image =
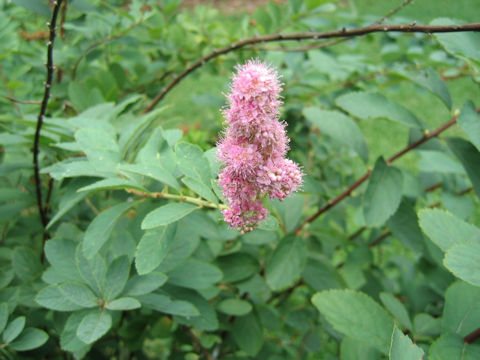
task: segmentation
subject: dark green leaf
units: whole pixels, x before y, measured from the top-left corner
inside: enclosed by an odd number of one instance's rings
[[[412,332],[413,327],[407,310],[403,304],[395,297],[391,293],[383,292],[379,295],[381,301],[386,308],[398,321],[401,326]]]
[[[83,307],[73,302],[65,296],[60,290],[58,285],[53,285],[46,287],[39,292],[35,299],[38,304],[48,309],[59,311],[73,311],[82,309]]]
[[[195,259],[189,259],[182,265],[176,268],[168,274],[169,278],[168,282],[175,285],[187,288],[196,289],[205,289],[222,279],[222,273],[218,268],[211,264]]]
[[[245,316],[242,316],[236,319],[233,326],[233,336],[235,341],[240,348],[246,353],[251,356],[255,356],[261,349],[263,345],[264,339],[263,329],[260,322],[255,314],[252,312]]]
[[[180,300],[171,300],[168,296],[160,294],[152,293],[151,294],[143,295],[139,297],[140,300],[144,306],[167,314],[191,317],[199,316],[200,314],[199,310],[195,306],[190,303],[186,301]]]
[[[79,338],[87,344],[91,344],[103,336],[110,328],[112,324],[112,320],[111,316],[107,311],[103,310],[96,310],[89,313],[83,318],[78,327],[76,333]]]
[[[135,253],[135,264],[137,271],[141,276],[152,271],[160,265],[167,255],[175,238],[176,225],[166,225],[146,232],[140,240]]]
[[[259,270],[259,265],[257,260],[253,257],[245,253],[237,253],[229,255],[218,258],[217,263],[223,273],[223,281],[231,283],[249,278],[251,276]]]
[[[222,301],[217,305],[218,310],[228,315],[237,316],[242,316],[248,314],[252,309],[252,305],[247,301],[239,299],[231,298]]]
[[[127,282],[130,271],[130,262],[127,256],[122,256],[115,259],[109,266],[106,273],[105,280],[103,288],[104,288],[104,300],[109,301],[116,298],[120,294],[124,288]]]
[[[142,295],[150,293],[162,286],[168,279],[166,275],[162,273],[158,272],[152,272],[145,275],[136,275],[130,278],[127,283],[124,290],[124,295],[135,296]]]
[[[26,351],[34,349],[39,347],[43,345],[48,339],[47,333],[42,330],[34,328],[26,328],[22,333],[16,340],[9,344],[9,347],[17,351]]]
[[[147,214],[142,222],[141,227],[145,230],[154,228],[170,224],[179,220],[195,210],[200,208],[198,206],[193,204],[187,203],[169,203],[158,208],[154,210]]]
[[[459,118],[458,116],[458,123],[462,129],[469,138],[474,145],[480,152],[480,113],[478,113],[473,102],[469,101],[463,105]]]
[[[3,332],[3,343],[8,344],[17,338],[20,334],[24,328],[26,319],[24,316],[21,316],[16,318],[10,322],[9,323]]]
[[[21,280],[26,281],[30,281],[34,279],[39,277],[42,271],[42,267],[39,256],[32,251],[28,248],[24,247],[16,247],[13,253],[12,262],[13,268],[16,274]]]
[[[472,183],[474,189],[477,195],[480,196],[480,168],[478,165],[480,162],[480,152],[470,143],[463,139],[457,138],[447,138],[447,143],[450,148],[462,163]]]

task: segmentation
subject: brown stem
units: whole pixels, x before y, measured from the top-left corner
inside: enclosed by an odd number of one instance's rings
[[[183,326],[183,328],[185,332],[190,338],[196,351],[201,353],[205,359],[209,360],[213,360],[213,357],[208,351],[205,347],[203,347],[199,340],[193,333],[189,327],[185,326]]]
[[[295,230],[295,234],[299,234],[302,230],[305,225],[312,222],[321,215],[329,210],[337,204],[347,197],[357,188],[367,180],[370,176],[371,170],[369,169],[366,174],[365,174],[347,189],[336,198],[328,202],[328,204],[321,208],[313,215],[306,220]],[[443,125],[431,133],[426,131],[424,136],[417,141],[409,145],[391,157],[387,161],[388,166],[397,159],[404,155],[413,149],[421,145],[432,138],[437,136],[444,131],[456,123],[458,117],[454,117],[448,122]]]
[[[464,337],[464,343],[469,344],[470,344],[475,341],[480,337],[480,328],[477,328],[477,329],[473,331]]]
[[[388,231],[382,234],[368,245],[369,248],[374,247],[378,245],[391,235],[392,235],[392,232],[390,231]]]
[[[41,101],[37,101],[23,100],[19,100],[10,96],[3,95],[4,98],[8,100],[9,100],[14,103],[27,104],[41,104]]]
[[[426,34],[438,33],[476,31],[480,31],[480,23],[459,24],[449,25],[419,25],[413,23],[409,24],[383,25],[379,24],[371,25],[366,27],[350,29],[342,28],[341,30],[318,32],[292,33],[290,34],[274,34],[262,36],[256,36],[244,39],[214,51],[201,58],[174,77],[172,81],[163,88],[160,92],[145,109],[142,113],[147,113],[154,109],[157,104],[179,83],[187,76],[195,70],[214,58],[219,56],[242,48],[248,45],[279,41],[299,41],[308,39],[319,40],[317,39],[346,38],[380,32],[428,33]]]
[[[41,183],[38,157],[39,153],[39,149],[40,135],[50,95],[54,71],[53,56],[53,48],[56,35],[56,24],[59,11],[63,0],[55,0],[51,19],[49,25],[49,39],[47,43],[47,61],[46,66],[47,70],[47,74],[44,93],[39,114],[37,120],[36,130],[35,132],[33,148],[33,158],[34,172],[36,192],[37,204],[41,219],[44,228],[47,226],[48,222],[47,214],[43,205]]]

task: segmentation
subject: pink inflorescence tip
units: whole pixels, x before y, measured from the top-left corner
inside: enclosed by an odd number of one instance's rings
[[[281,103],[279,96],[282,87],[276,71],[264,63],[256,60],[250,60],[244,65],[237,67],[237,73],[233,78],[230,92],[227,96],[229,106],[224,111],[227,127],[223,138],[218,144],[218,159],[225,164],[219,175],[219,183],[229,204],[229,209],[223,211],[225,221],[243,233],[254,229],[268,213],[261,200],[265,197],[284,199],[293,191],[297,190],[302,182],[302,173],[298,165],[285,157],[289,140],[286,135],[285,124],[280,122],[278,109]]]

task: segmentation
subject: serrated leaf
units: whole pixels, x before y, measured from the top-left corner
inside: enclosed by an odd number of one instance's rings
[[[175,237],[176,225],[167,225],[146,232],[140,240],[135,253],[135,264],[137,271],[140,275],[144,275],[152,271],[160,265],[167,255],[169,250],[173,243]]]
[[[446,253],[444,259],[444,266],[456,276],[465,281],[477,286],[480,286],[480,241],[451,246]]]
[[[365,221],[368,226],[381,226],[394,214],[400,204],[402,196],[402,190],[403,178],[400,169],[389,166],[381,156],[376,162],[363,198],[363,210]]]
[[[141,303],[136,299],[131,297],[122,297],[124,298],[119,298],[109,302],[106,304],[106,308],[110,310],[131,310],[136,309],[141,307]]]
[[[322,131],[337,141],[352,148],[365,162],[368,160],[368,151],[366,143],[362,133],[357,124],[349,117],[340,112],[323,110],[315,107],[309,107],[302,110],[305,117]]]
[[[130,271],[130,262],[127,255],[116,258],[109,266],[106,273],[103,289],[104,287],[104,300],[109,301],[117,297],[123,290],[127,282]]]
[[[480,346],[475,344],[466,344],[460,335],[451,333],[449,334],[445,334],[433,342],[429,349],[428,360],[450,360],[454,359],[463,360],[478,360],[480,357]]]
[[[3,332],[2,338],[4,344],[8,344],[17,338],[20,334],[24,328],[26,320],[25,316],[20,316],[9,322],[7,326]]]
[[[306,261],[306,251],[303,240],[295,236],[288,236],[283,238],[276,248],[267,264],[266,271],[266,279],[267,283],[272,290],[278,291],[286,288],[294,284],[299,279]]]
[[[103,336],[110,329],[112,324],[112,320],[111,316],[108,312],[104,310],[97,311],[91,312],[84,316],[77,329],[76,333],[79,339],[87,344],[91,344]]]
[[[467,101],[463,106],[459,117],[458,118],[458,124],[478,150],[480,151],[480,113],[478,113],[476,108],[472,101]]]
[[[416,345],[412,343],[412,340],[408,336],[403,334],[396,326],[392,335],[391,345],[389,353],[389,360],[422,360],[424,355],[424,351]]]
[[[200,208],[196,205],[188,203],[169,203],[158,208],[148,213],[142,221],[141,228],[145,230],[154,228],[170,224],[179,220],[195,210]]]
[[[17,351],[26,351],[30,350],[35,349],[43,345],[48,339],[47,333],[42,330],[34,328],[28,328],[23,331],[19,337],[9,344],[9,347]]]
[[[351,114],[362,119],[387,118],[388,119],[413,128],[422,128],[420,121],[408,110],[402,106],[386,98],[382,95],[378,93],[353,92],[341,96],[336,99],[336,104]]]
[[[394,322],[384,309],[368,296],[362,293],[349,290],[331,290],[318,293],[313,296],[312,302],[333,327],[338,331],[346,335],[364,342],[376,348],[386,354],[388,354],[390,348],[391,336],[394,326]]]
[[[108,240],[113,229],[116,223],[123,214],[126,211],[136,203],[121,203],[99,213],[90,224],[85,232],[82,249],[84,254],[87,259],[91,259],[100,249],[104,243]]]
[[[177,267],[168,273],[169,278],[168,283],[187,288],[200,290],[205,289],[221,280],[223,276],[222,272],[215,266],[206,262],[194,259],[189,259],[182,264],[183,265]]]
[[[385,292],[381,292],[379,295],[381,301],[386,308],[398,321],[403,327],[407,329],[411,332],[413,328],[410,318],[406,309],[404,305],[396,298],[390,293]]]
[[[456,333],[462,336],[465,336],[477,329],[480,322],[480,288],[460,281],[451,285],[447,290],[445,294],[445,302],[443,314],[441,319],[442,323],[442,331]]]
[[[469,224],[445,211],[438,209],[425,209],[420,211],[419,216],[419,224],[428,237],[442,250],[446,251],[455,245],[465,243],[476,240],[480,242],[480,229],[470,224]]]

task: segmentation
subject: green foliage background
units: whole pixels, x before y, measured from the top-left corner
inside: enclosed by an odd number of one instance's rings
[[[71,0],[60,11],[53,55],[56,71],[40,139],[41,188],[49,222],[44,230],[38,213],[31,155],[39,106],[44,91],[46,38],[53,5],[48,1],[14,0],[0,4],[0,228],[0,357],[10,359],[240,359],[443,360],[480,358],[475,332],[480,326],[480,206],[480,151],[479,78],[480,37],[478,33],[430,34],[379,33],[358,37],[326,47],[317,47],[323,41],[261,43],[219,56],[187,76],[150,113],[143,113],[154,97],[185,68],[214,50],[252,36],[361,27],[373,23],[400,5],[402,1],[354,0],[347,1],[293,0],[261,6],[252,15],[238,11],[228,15],[209,6],[182,7],[180,0],[142,1]],[[302,190],[283,201],[265,201],[272,215],[251,233],[240,234],[222,221],[223,198],[215,180],[221,165],[215,161],[215,145],[224,122],[220,113],[234,66],[256,57],[277,66],[285,86],[281,112],[291,139],[289,157],[300,163],[306,175]],[[479,0],[446,1],[418,0],[396,10],[384,23],[451,24],[477,21]],[[308,221],[367,172],[369,178],[343,200],[313,221]],[[389,158],[446,123],[452,126],[393,162]]]

